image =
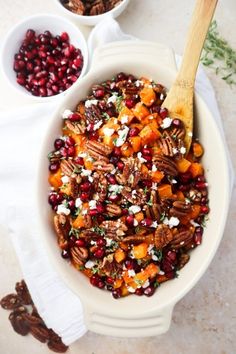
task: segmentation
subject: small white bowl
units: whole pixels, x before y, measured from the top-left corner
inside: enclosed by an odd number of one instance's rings
[[[67,16],[68,16],[72,19],[76,20],[79,24],[90,26],[94,26],[104,20],[104,19],[108,14],[114,18],[118,17],[126,8],[130,0],[123,0],[120,4],[116,6],[111,10],[102,14],[93,16],[88,16],[80,15],[76,14],[64,7],[60,0],[54,0],[55,3],[59,10]]]
[[[39,14],[37,15],[28,17],[14,26],[7,35],[3,43],[1,54],[1,65],[6,78],[13,87],[20,93],[37,101],[45,101],[54,99],[64,95],[70,90],[72,86],[63,92],[52,96],[44,97],[34,96],[16,81],[16,74],[13,69],[14,55],[18,52],[24,38],[27,30],[31,29],[35,30],[38,34],[48,30],[54,35],[59,35],[63,32],[67,32],[69,36],[71,44],[80,49],[83,56],[83,67],[80,76],[76,82],[79,82],[86,72],[88,61],[88,53],[87,44],[83,34],[76,26],[68,20],[57,15]]]

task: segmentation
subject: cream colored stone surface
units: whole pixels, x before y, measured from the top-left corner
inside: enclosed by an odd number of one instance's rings
[[[212,263],[197,285],[177,304],[174,310],[171,328],[167,334],[155,337],[140,339],[126,339],[101,336],[90,332],[71,346],[69,353],[74,354],[179,354],[236,354],[236,290],[235,279],[236,259],[235,255],[236,243],[236,202],[234,189],[230,211],[223,239]],[[195,0],[131,0],[126,12],[119,17],[119,21],[124,31],[144,39],[162,42],[173,47],[177,53],[182,53],[187,28]],[[235,166],[236,160],[236,89],[229,88],[222,80],[209,70],[207,72],[214,86],[223,120],[227,140]],[[55,13],[53,1],[45,0],[36,1],[32,0],[0,0],[0,41],[15,22],[26,16],[40,12]],[[42,354],[51,353],[44,345],[29,337],[22,337],[14,333],[8,322],[8,312],[0,309],[0,354]],[[20,268],[5,229],[1,227],[0,232],[0,297],[12,291],[16,281],[22,277]],[[221,0],[218,5],[216,16],[220,31],[236,49],[236,0]],[[16,95],[0,75],[0,110],[27,103]],[[87,36],[90,30],[87,26],[81,28]]]

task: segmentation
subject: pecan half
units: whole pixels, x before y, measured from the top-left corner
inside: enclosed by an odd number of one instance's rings
[[[79,135],[80,134],[84,134],[86,130],[86,125],[84,120],[76,121],[65,120],[65,124],[68,129],[74,133]]]
[[[100,271],[106,275],[107,276],[113,276],[114,274],[118,275],[118,273],[122,272],[122,265],[119,265],[114,259],[114,254],[109,254],[108,256],[104,257],[103,261],[100,267],[99,266]]]
[[[134,190],[132,192],[131,188],[127,187],[124,187],[121,192],[122,196],[131,203],[135,205],[142,205],[146,203],[147,199],[147,197],[145,193],[144,193],[142,189]]]
[[[174,150],[176,148],[176,144],[174,139],[171,137],[167,131],[165,131],[162,136],[159,140],[159,146],[162,151],[162,153],[166,156],[171,156],[171,157],[175,155]]]
[[[0,304],[3,309],[12,310],[20,306],[21,304],[21,300],[19,296],[15,294],[10,294],[8,295],[7,295],[1,299]]]
[[[178,170],[175,162],[171,159],[165,156],[158,155],[154,155],[153,158],[153,162],[159,170],[160,170],[167,174],[167,175],[176,176],[178,175]]]
[[[49,335],[49,331],[46,326],[40,325],[36,325],[38,326],[34,326],[30,327],[30,333],[39,341],[43,343],[46,343],[50,336]]]
[[[55,215],[54,218],[54,227],[57,235],[57,239],[59,247],[62,249],[66,248],[68,244],[67,238],[71,228],[70,225],[69,219],[67,216],[60,214],[62,215]]]
[[[69,1],[65,6],[71,11],[79,15],[83,15],[85,11],[85,8],[83,2],[80,0],[69,0]]]
[[[118,241],[122,239],[128,229],[126,225],[120,219],[116,221],[111,220],[107,220],[103,221],[100,225],[100,227],[104,228],[105,233],[106,237],[108,237]]]
[[[183,140],[185,136],[185,130],[184,126],[183,128],[179,128],[176,127],[172,128],[169,132],[170,136],[175,140]]]
[[[102,202],[106,199],[107,193],[108,182],[105,176],[96,172],[95,172],[93,176],[94,180],[94,186],[95,194],[93,195],[93,199]]]
[[[94,123],[98,123],[102,118],[102,114],[101,111],[97,105],[92,104],[90,107],[86,107],[85,110],[85,115],[88,122],[94,124]]]
[[[79,265],[79,266],[83,265],[88,257],[88,252],[87,248],[83,247],[74,247],[70,249],[71,253],[72,260],[75,265]]]
[[[114,164],[108,163],[102,160],[97,160],[99,161],[95,161],[93,165],[94,169],[94,170],[99,171],[106,172],[110,172],[114,170],[115,168]]]
[[[16,283],[15,289],[17,293],[17,294],[21,300],[21,303],[25,305],[28,305],[32,304],[32,299],[29,292],[28,288],[24,280],[20,280],[22,281]]]
[[[106,207],[106,211],[108,215],[112,217],[115,216],[120,216],[122,214],[122,210],[121,209],[118,205],[114,204],[108,204]]]
[[[60,166],[63,174],[69,177],[73,175],[75,170],[76,170],[76,165],[70,160],[62,160]]]
[[[192,230],[187,230],[185,231],[181,231],[174,235],[174,238],[170,243],[171,248],[176,249],[178,249],[182,247],[186,244],[191,240],[192,240],[193,234]]]
[[[82,230],[79,236],[80,238],[91,239],[95,239],[100,237],[100,235],[94,231],[89,229],[86,229]]]
[[[122,241],[122,242],[131,243],[137,243],[144,242],[146,240],[146,236],[144,235],[139,235],[133,234],[135,235],[130,235],[123,238]]]
[[[189,254],[185,253],[183,253],[179,256],[178,263],[178,268],[180,269],[184,267],[188,262],[190,258]]]
[[[22,317],[26,323],[29,327],[34,326],[36,326],[40,324],[44,324],[43,320],[38,316],[35,316],[31,314],[27,313],[23,313],[22,316]]]
[[[86,148],[90,156],[96,160],[102,160],[107,163],[109,162],[109,159],[106,157],[113,151],[111,150],[113,149],[108,146],[100,143],[96,141],[87,141],[85,145]]]
[[[70,193],[71,195],[75,200],[78,196],[79,190],[79,186],[77,182],[77,179],[75,178],[70,178]]]
[[[183,201],[174,201],[172,206],[169,211],[170,215],[179,218],[187,215],[191,210],[191,204]]]
[[[121,2],[121,0],[108,0],[105,2],[106,10],[106,11],[110,11],[112,9],[116,6],[118,6]]]
[[[9,316],[9,320],[14,330],[14,331],[23,336],[25,336],[29,333],[30,329],[28,325],[24,320],[21,314],[15,313],[14,311],[12,312],[11,312]]]
[[[61,339],[58,341],[57,341],[50,339],[47,344],[48,348],[53,351],[59,353],[65,353],[68,349],[69,347],[64,344]]]
[[[104,13],[106,11],[105,8],[104,4],[102,0],[98,0],[94,1],[90,10],[90,16],[98,15]]]
[[[86,228],[90,228],[92,225],[92,220],[90,215],[89,214],[85,214],[83,220],[84,218],[84,227]]]
[[[130,158],[126,159],[122,159],[125,164],[123,171],[122,182],[124,181],[126,182],[121,184],[127,184],[132,188],[136,188],[138,184],[138,183],[141,179],[143,177],[141,171],[141,163],[139,159],[137,158]]]
[[[173,240],[173,236],[172,232],[168,226],[163,224],[159,225],[155,231],[154,238],[154,243],[156,248],[159,249],[163,248]]]

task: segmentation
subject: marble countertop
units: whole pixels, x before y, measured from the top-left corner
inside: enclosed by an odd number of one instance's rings
[[[82,338],[71,346],[68,353],[85,354],[152,354],[156,353],[167,354],[236,354],[236,290],[235,279],[236,259],[235,255],[236,241],[235,235],[236,231],[235,221],[236,217],[236,195],[234,187],[230,211],[223,238],[218,250],[210,266],[204,275],[194,288],[175,306],[171,327],[168,333],[160,336],[138,339],[127,339],[102,336],[89,332]],[[123,31],[147,40],[162,42],[170,46],[178,53],[182,53],[187,29],[195,0],[131,0],[128,8],[118,19]],[[236,163],[236,146],[235,141],[236,121],[235,88],[231,88],[211,71],[206,71],[211,80],[214,87],[222,116],[226,137],[234,164]],[[1,40],[13,24],[28,15],[35,14],[40,12],[57,13],[53,1],[41,0],[42,1],[18,0],[6,1],[0,0],[1,15],[0,28],[0,38]],[[21,354],[25,353],[38,354],[51,353],[44,344],[38,342],[30,336],[22,337],[14,333],[8,321],[8,312],[0,309],[0,354]],[[0,227],[0,298],[13,291],[15,282],[20,280],[22,276],[18,261],[13,250],[5,228]],[[225,0],[219,2],[215,17],[218,23],[221,34],[236,48],[236,0]],[[0,75],[0,110],[6,110],[10,107],[26,104],[27,101],[16,95]],[[91,28],[81,26],[81,30],[88,36]]]

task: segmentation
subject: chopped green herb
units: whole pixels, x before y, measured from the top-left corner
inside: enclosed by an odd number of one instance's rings
[[[148,189],[145,185],[144,191],[143,189],[144,194],[147,194],[148,190]]]
[[[102,118],[103,116],[105,120],[109,120],[110,118],[110,116],[105,112],[102,113]]]
[[[102,236],[106,235],[105,234],[105,229],[101,227],[96,226],[92,228],[92,232],[93,231],[101,235]]]
[[[161,215],[160,219],[161,223],[164,219],[165,217],[165,212],[164,211]]]
[[[202,221],[201,225],[202,227],[206,227],[206,223],[209,219],[210,218],[206,215],[205,215]]]
[[[157,281],[155,281],[153,285],[154,285],[155,289],[156,288],[160,286],[160,283]]]
[[[118,96],[116,100],[116,108],[118,112],[120,112],[123,106],[122,105],[123,100],[123,96]]]
[[[153,204],[150,198],[149,200],[146,204],[150,206],[154,205]]]
[[[71,227],[70,231],[69,232],[69,236],[73,236],[72,235],[78,238],[80,233],[79,229],[78,229]]]

